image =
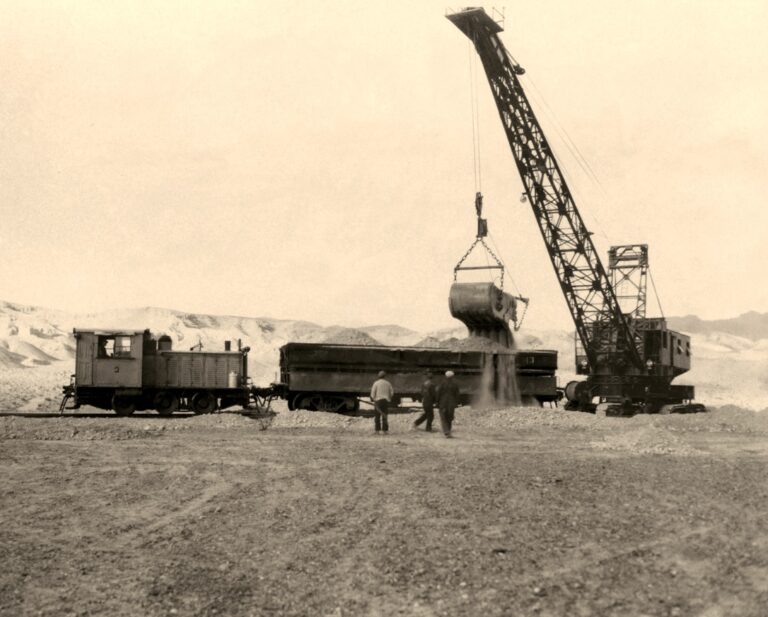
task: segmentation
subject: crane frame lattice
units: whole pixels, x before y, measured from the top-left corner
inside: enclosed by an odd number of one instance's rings
[[[623,312],[634,320],[646,318],[647,298],[647,279],[649,263],[648,244],[632,244],[626,245],[612,246],[609,250],[609,266],[612,286]]]

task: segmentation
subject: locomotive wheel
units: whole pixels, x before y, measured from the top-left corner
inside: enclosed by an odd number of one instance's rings
[[[116,414],[120,416],[129,416],[135,412],[136,408],[136,398],[131,396],[120,394],[114,394],[112,398],[112,407]]]
[[[205,391],[198,392],[192,396],[191,403],[191,409],[196,414],[212,413],[216,410],[218,405],[216,397],[211,392]]]
[[[157,394],[154,400],[154,407],[161,416],[169,416],[179,409],[179,398],[173,393],[169,391],[162,391]]]

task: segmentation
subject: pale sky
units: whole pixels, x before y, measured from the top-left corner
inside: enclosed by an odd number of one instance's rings
[[[0,299],[77,311],[155,305],[197,312],[277,317],[347,325],[395,323],[423,330],[452,325],[446,302],[454,266],[475,236],[470,54],[466,37],[444,18],[445,4],[434,2],[137,2],[40,2],[0,0]],[[768,286],[763,268],[768,261],[768,4],[762,0],[563,1],[507,2],[503,42],[527,71],[522,81],[568,177],[581,212],[603,256],[611,244],[648,242],[653,274],[666,315],[696,314],[704,318],[730,317],[749,310],[768,311]],[[522,188],[483,74],[478,81],[482,189],[493,240],[521,293],[532,298],[526,324],[532,327],[572,327],[529,204],[519,201]],[[564,145],[567,132],[600,181],[590,179]]]

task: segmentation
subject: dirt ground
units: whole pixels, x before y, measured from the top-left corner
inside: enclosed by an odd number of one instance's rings
[[[269,422],[229,414],[165,419],[150,414],[132,417],[0,417],[0,565],[0,615],[282,615],[337,616],[360,615],[765,616],[768,603],[768,438],[768,415],[735,409],[688,416],[605,418],[557,410],[517,409],[474,411],[462,408],[457,417],[454,439],[410,430],[413,414],[394,414],[390,436],[374,437],[371,419],[282,410]]]

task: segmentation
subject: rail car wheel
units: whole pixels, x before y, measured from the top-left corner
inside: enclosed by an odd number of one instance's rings
[[[174,393],[167,391],[161,391],[156,396],[153,403],[154,407],[161,416],[169,416],[179,409],[179,398]]]
[[[314,411],[319,411],[338,412],[345,408],[345,399],[338,396],[325,395],[321,394],[300,394],[293,398],[293,409],[304,409]]]
[[[297,397],[295,405],[297,409],[303,409],[312,411],[316,411],[320,409],[319,405],[321,405],[322,401],[322,395],[317,395],[305,394]]]
[[[340,412],[345,406],[345,400],[336,396],[330,396],[316,395],[311,398],[311,403],[313,410],[333,412]]]
[[[307,403],[307,407],[313,411],[324,411],[327,404],[323,396],[321,395],[314,395],[309,397]]]
[[[652,401],[650,402],[646,402],[638,405],[638,411],[645,414],[656,414],[660,413],[662,405],[656,402]]]
[[[303,409],[306,410],[316,411],[317,409],[316,405],[319,401],[318,395],[304,394],[299,394],[294,398],[293,403],[294,409],[299,410]]]
[[[112,398],[112,408],[118,416],[129,416],[135,412],[136,408],[136,398],[132,396],[121,394],[114,394]]]
[[[211,392],[205,391],[195,393],[192,397],[190,407],[195,414],[213,413],[217,408],[218,404],[216,397]]]

